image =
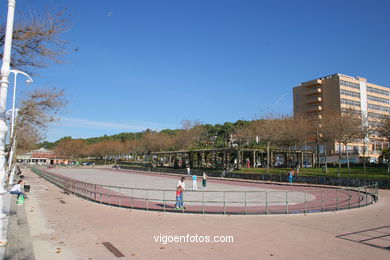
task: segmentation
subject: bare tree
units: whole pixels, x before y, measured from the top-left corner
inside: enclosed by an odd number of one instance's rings
[[[151,133],[147,134],[143,137],[145,146],[146,149],[151,152],[156,152],[160,151],[165,150],[171,146],[172,144],[172,138],[166,134],[161,132],[159,133]]]
[[[182,130],[177,133],[174,137],[173,139],[173,143],[176,149],[190,149],[201,141],[202,138],[205,133],[205,130],[202,124],[198,121],[193,121],[186,120],[182,121]]]
[[[359,140],[362,123],[362,117],[360,111],[350,109],[346,109],[341,113],[334,113],[331,119],[327,123],[330,125],[326,126],[331,128],[335,139],[339,144],[339,174],[340,176],[341,160],[341,150],[340,144],[344,145],[346,149],[346,158],[348,173],[350,173],[349,154],[348,148],[348,144],[358,139]]]
[[[85,155],[85,152],[86,144],[85,140],[79,139],[64,139],[58,143],[55,149],[55,153],[66,159],[79,159]]]
[[[308,125],[308,121],[306,117],[300,116],[299,115],[294,117],[287,116],[283,116],[278,122],[278,126],[276,134],[277,134],[277,138],[276,142],[281,145],[287,147],[287,160],[286,164],[290,167],[291,163],[289,160],[289,152],[291,148],[296,147],[296,145],[303,143],[309,131]]]
[[[280,118],[275,117],[271,115],[270,115],[263,119],[259,119],[261,120],[254,121],[254,133],[258,136],[259,136],[261,141],[265,143],[267,147],[267,173],[269,173],[270,163],[271,158],[270,157],[270,148],[271,144],[276,142],[278,139],[278,135],[280,128]]]
[[[382,137],[386,138],[389,143],[389,146],[387,152],[388,171],[389,175],[390,173],[390,157],[389,159],[390,153],[390,116],[386,116],[382,118],[376,130],[379,134]]]
[[[14,134],[10,139],[11,146],[17,140],[19,140],[16,147],[22,151],[24,151],[32,146],[30,144],[35,144],[43,139],[45,135],[45,132],[49,124],[57,120],[58,120],[58,113],[67,103],[64,97],[64,91],[53,89],[47,90],[37,89],[27,95],[20,105],[20,109],[15,121],[15,129]]]
[[[325,168],[325,172],[328,172],[327,157],[327,145],[331,142],[334,146],[338,129],[334,127],[338,122],[338,118],[340,117],[340,113],[335,111],[327,111],[321,114],[321,120],[317,114],[314,118],[311,131],[315,137],[316,143],[317,145],[322,144],[324,148],[324,155],[325,163],[324,161]],[[319,151],[316,152],[319,153]]]
[[[60,57],[65,54],[64,49],[66,42],[59,37],[68,30],[68,23],[65,17],[65,10],[58,11],[46,12],[46,16],[42,16],[35,14],[27,15],[22,13],[18,16],[23,18],[17,20],[14,26],[12,50],[11,67],[18,68],[22,68],[26,69],[46,67],[49,61],[60,62]],[[5,34],[5,20],[0,25],[0,46],[4,46]],[[2,52],[0,58],[2,58]]]
[[[256,127],[255,129],[256,123],[252,123],[254,122],[248,124],[237,127],[234,131],[236,141],[240,147],[244,147],[246,145],[250,145],[252,141],[254,141],[256,138]]]

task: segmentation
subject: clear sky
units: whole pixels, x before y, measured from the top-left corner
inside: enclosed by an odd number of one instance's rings
[[[251,120],[268,113],[293,113],[292,88],[302,82],[330,74],[339,73],[367,78],[369,82],[390,87],[390,0],[363,0],[338,1],[253,0],[81,0],[17,0],[17,10],[40,12],[45,6],[69,8],[70,30],[62,36],[67,40],[68,53],[64,58],[64,63],[40,70],[34,78],[34,87],[56,87],[66,91],[69,104],[62,114],[62,120],[48,129],[47,140],[54,141],[64,136],[84,138],[116,134],[122,132],[137,132],[150,128],[155,130],[179,128],[182,120],[198,120],[204,123],[216,123],[233,122],[240,119]],[[6,1],[2,0],[1,13],[4,17]]]

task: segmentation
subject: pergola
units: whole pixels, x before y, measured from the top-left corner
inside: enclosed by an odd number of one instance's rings
[[[267,152],[263,149],[235,148],[226,148],[204,149],[190,150],[172,151],[156,152],[152,153],[152,162],[157,166],[180,168],[184,168],[188,165],[192,168],[224,168],[222,169],[232,168],[239,169],[243,167],[253,168],[266,166]],[[279,166],[290,167],[295,166],[306,167],[315,164],[315,152],[311,150],[272,149],[270,149],[270,166]]]

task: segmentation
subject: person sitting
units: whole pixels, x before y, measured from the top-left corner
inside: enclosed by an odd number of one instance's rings
[[[13,186],[11,190],[10,191],[11,194],[16,194],[18,195],[17,198],[18,199],[20,195],[23,195],[24,198],[28,198],[27,197],[23,191],[22,193],[21,187],[23,180],[19,180],[17,184]]]

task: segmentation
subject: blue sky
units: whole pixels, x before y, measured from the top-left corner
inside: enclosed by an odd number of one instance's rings
[[[54,141],[64,136],[84,138],[128,132],[137,132],[150,128],[156,130],[168,128],[179,128],[182,120],[195,120],[213,124],[242,119],[251,120],[268,113],[293,113],[292,88],[302,82],[335,73],[366,77],[369,82],[390,87],[390,26],[390,1],[354,1],[235,0],[141,0],[136,1],[130,0],[94,1],[90,0],[22,1],[18,0],[17,10],[40,12],[44,6],[69,8],[70,29],[62,37],[67,40],[68,53],[64,58],[64,62],[39,71],[34,78],[34,87],[55,87],[66,91],[69,104],[61,115],[62,120],[48,128],[47,140]],[[0,11],[5,17],[5,0]]]

